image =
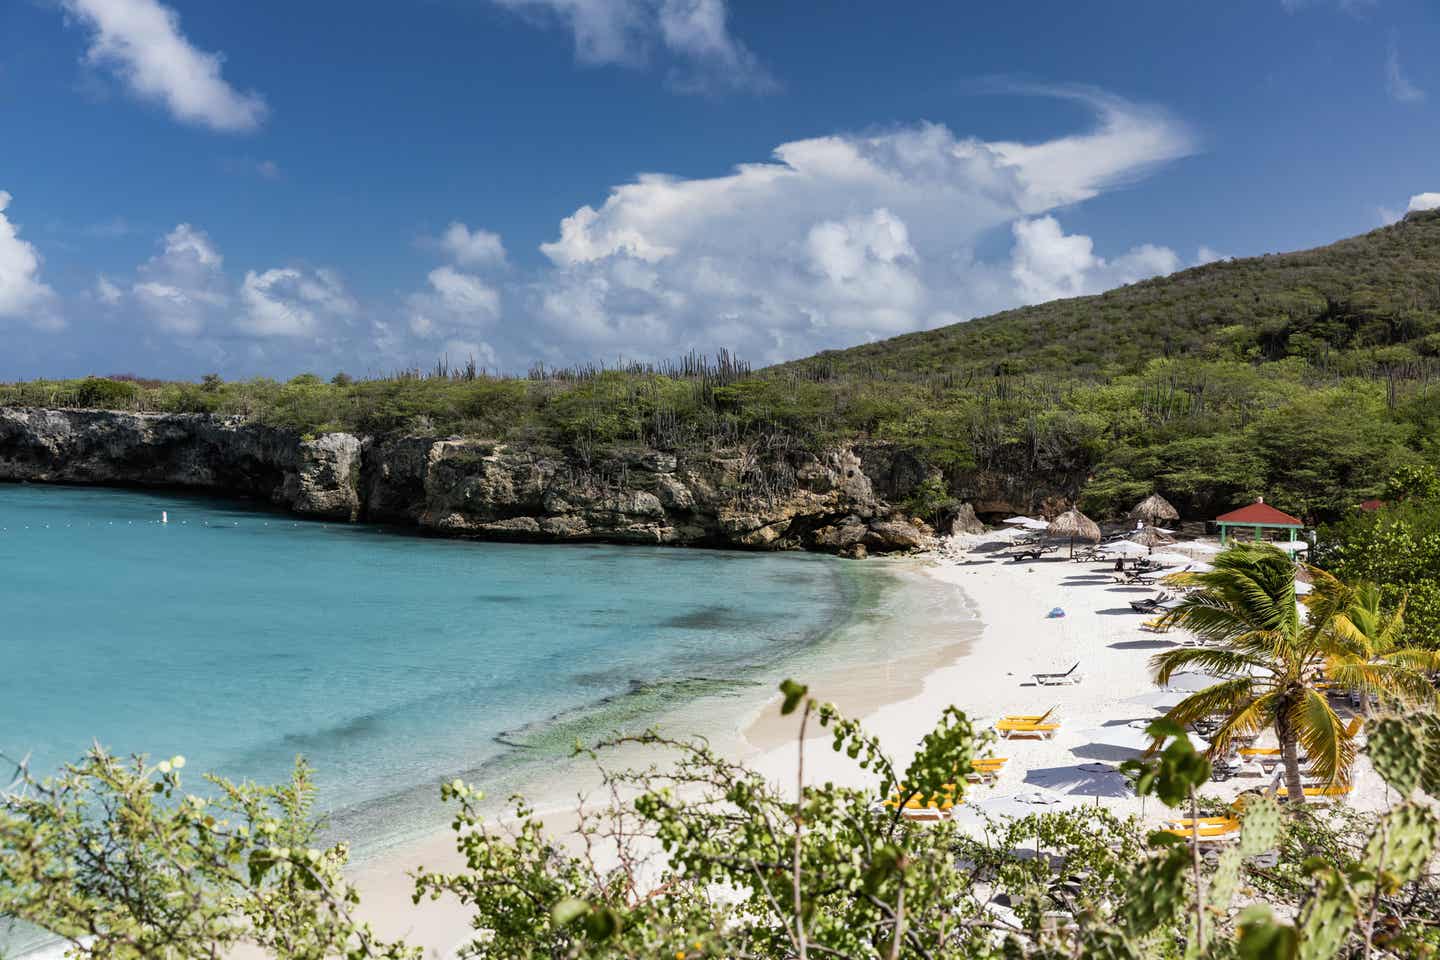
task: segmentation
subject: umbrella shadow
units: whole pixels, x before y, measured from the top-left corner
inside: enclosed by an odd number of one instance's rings
[[[1150,639],[1118,642],[1109,644],[1108,648],[1125,650],[1134,649],[1155,649],[1163,647],[1171,647],[1180,645],[1178,641],[1156,638]]]
[[[1121,615],[1136,616],[1140,615],[1131,607],[1123,608],[1109,608],[1097,611],[1096,614],[1111,616]]]
[[[1030,769],[1026,775],[1024,783],[1040,786],[1063,793],[1091,797],[1106,797],[1121,798],[1134,796],[1134,792],[1126,778],[1116,770],[1087,770],[1079,765]]]
[[[1011,548],[1014,544],[1007,541],[988,541],[983,543],[977,544],[969,548],[969,552],[976,553],[993,553],[1002,551]]]
[[[1091,743],[1070,750],[1074,756],[1086,759],[1100,760],[1106,762],[1121,762],[1141,757],[1144,751],[1116,746]]]

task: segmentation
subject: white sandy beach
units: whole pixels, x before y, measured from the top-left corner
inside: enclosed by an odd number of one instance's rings
[[[973,797],[998,796],[1040,787],[1082,795],[1095,780],[1097,758],[1081,731],[1159,716],[1156,711],[1124,701],[1152,690],[1148,658],[1175,641],[1140,630],[1146,618],[1129,610],[1128,601],[1154,593],[1156,588],[1116,586],[1105,564],[1069,562],[1061,557],[1021,563],[1006,562],[988,547],[998,537],[981,535],[963,544],[978,551],[934,556],[925,570],[937,591],[962,591],[980,617],[976,635],[930,662],[920,659],[921,673],[896,680],[895,662],[905,661],[907,637],[901,628],[892,639],[894,658],[871,671],[848,669],[810,679],[812,696],[836,702],[848,714],[861,716],[901,765],[946,706],[957,705],[982,728],[1004,713],[1040,714],[1054,708],[1063,725],[1055,739],[998,741],[991,752],[1010,758],[995,787],[976,788]],[[452,835],[446,834],[389,853],[356,871],[367,915],[385,935],[404,935],[434,956],[445,956],[468,936],[468,915],[454,903],[410,904],[412,885],[404,873],[422,862],[429,869],[458,869]],[[719,745],[739,755],[777,782],[792,783],[796,751],[794,718],[780,718],[774,700],[760,712],[735,718],[736,739]],[[830,749],[828,736],[820,735],[806,744],[806,770],[809,781],[869,785],[863,774]],[[1386,789],[1362,758],[1357,768],[1352,806],[1377,810],[1387,805]],[[1034,672],[1063,672],[1078,661],[1083,682],[1072,686],[1036,686]],[[1208,791],[1223,798],[1269,782],[1254,776],[1211,785]],[[1142,814],[1141,801],[1132,796],[1089,798],[1122,814]],[[546,821],[561,831],[574,817],[557,808]],[[1168,812],[1152,798],[1142,808],[1150,820]],[[1065,616],[1046,617],[1057,606]]]

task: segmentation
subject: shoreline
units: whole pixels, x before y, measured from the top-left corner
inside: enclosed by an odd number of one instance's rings
[[[865,719],[893,705],[908,703],[922,695],[934,673],[963,661],[983,629],[966,592],[936,590],[933,553],[915,557],[866,561],[886,569],[865,571],[864,576],[884,575],[896,581],[878,591],[878,607],[865,608],[860,604],[877,596],[859,598],[844,621],[810,646],[769,667],[751,688],[703,696],[688,704],[665,710],[654,716],[650,725],[674,735],[700,736],[725,757],[746,762],[775,779],[788,778],[783,770],[794,754],[794,719],[779,717],[778,681],[789,675],[807,684],[818,698],[836,702],[847,715]],[[461,905],[449,901],[410,903],[414,885],[408,874],[420,867],[447,872],[463,869],[452,831],[446,829],[385,847],[351,866],[351,874],[361,893],[361,913],[383,937],[406,937],[429,957],[446,958],[469,937],[469,915]],[[525,796],[554,833],[563,834],[575,824],[577,804],[598,782],[598,775],[585,763],[568,760],[523,782]],[[641,764],[654,757],[636,751],[607,758],[611,767]],[[508,805],[491,815],[505,822]],[[916,651],[885,654],[887,650],[902,650],[907,643]],[[917,609],[906,606],[915,600],[924,601]]]

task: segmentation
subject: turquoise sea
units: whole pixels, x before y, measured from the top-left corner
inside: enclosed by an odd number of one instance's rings
[[[435,784],[457,773],[488,784],[523,780],[527,766],[558,759],[576,739],[701,696],[773,681],[776,666],[836,634],[862,599],[870,616],[883,604],[883,582],[862,565],[802,554],[765,555],[659,548],[491,544],[424,538],[402,529],[303,521],[250,506],[165,492],[0,484],[0,751],[48,771],[81,754],[94,739],[119,754],[186,755],[189,769],[270,783],[284,778],[297,753],[313,763],[334,827],[362,849],[444,824]]]

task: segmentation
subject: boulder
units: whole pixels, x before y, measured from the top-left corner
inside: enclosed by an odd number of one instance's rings
[[[975,534],[982,534],[985,530],[985,525],[978,519],[973,505],[967,502],[961,504],[951,522],[949,531],[950,535]]]

